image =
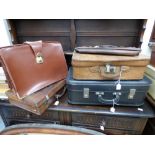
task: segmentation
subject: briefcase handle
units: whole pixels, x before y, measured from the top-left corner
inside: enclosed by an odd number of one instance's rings
[[[102,95],[105,95],[103,94],[98,93],[100,94],[97,94],[98,96],[98,101],[104,104],[113,104],[113,103],[117,104],[119,102],[121,93],[119,92],[114,92],[113,94],[114,98],[110,99],[104,99]]]

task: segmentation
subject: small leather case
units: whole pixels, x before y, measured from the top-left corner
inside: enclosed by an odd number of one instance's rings
[[[46,87],[28,96],[23,99],[18,99],[17,95],[11,90],[7,91],[6,94],[8,97],[10,103],[18,107],[33,113],[39,115],[41,115],[50,105],[51,104],[56,100],[56,93],[62,89],[64,89],[63,88],[65,84],[65,80],[60,80],[62,81],[57,82]]]
[[[81,53],[96,54],[114,55],[130,56],[135,56],[140,55],[138,54],[142,51],[141,50],[140,48],[132,47],[121,47],[110,45],[103,45],[101,46],[96,46],[92,47],[92,46],[87,47],[87,46],[80,47],[76,47],[75,50],[76,52]]]

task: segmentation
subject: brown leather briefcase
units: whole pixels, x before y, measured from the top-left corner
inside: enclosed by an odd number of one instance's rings
[[[134,56],[133,57],[129,56],[117,56],[109,55],[89,54],[83,54],[74,52],[73,55],[72,59],[73,73],[73,78],[79,80],[111,80],[115,79],[128,80],[132,80],[143,79],[145,68],[146,70],[146,65],[150,63],[149,62],[150,58],[144,55]]]
[[[10,88],[14,90],[16,93],[19,99],[21,99],[47,86],[58,81],[66,78],[67,74],[67,67],[66,62],[61,44],[57,42],[48,42],[36,41],[34,42],[27,42],[23,44],[6,47],[0,49],[1,62],[8,80]]]
[[[49,106],[52,103],[56,100],[56,94],[59,90],[63,88],[65,84],[65,80],[60,80],[62,81],[57,82],[46,87],[26,97],[22,99],[18,99],[18,98],[15,93],[11,90],[7,91],[6,94],[8,97],[10,103],[16,106],[25,110],[29,111],[38,115],[41,115]]]

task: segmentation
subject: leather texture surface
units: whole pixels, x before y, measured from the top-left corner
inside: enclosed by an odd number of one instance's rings
[[[47,42],[38,41],[34,42],[27,42],[23,44],[7,47],[1,48],[0,51],[1,59],[4,70],[7,77],[10,82],[9,84],[12,89],[16,92],[19,99],[23,98],[49,85],[58,81],[66,78],[67,74],[67,67],[66,62],[61,44],[57,42]],[[37,63],[36,61],[36,57],[38,53],[41,54],[41,55],[43,59],[43,63]]]

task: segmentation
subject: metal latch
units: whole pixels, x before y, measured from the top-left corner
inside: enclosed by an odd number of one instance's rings
[[[40,64],[43,63],[44,59],[43,61],[43,55],[39,52],[38,54],[37,52],[36,59],[36,63]]]
[[[136,92],[136,89],[130,89],[129,96],[128,94],[128,99],[133,99]]]
[[[106,73],[110,73],[114,74],[116,71],[116,67],[114,66],[112,66],[108,64],[106,64],[104,72]]]
[[[96,92],[96,95],[104,95],[104,92]]]
[[[83,98],[89,98],[89,88],[84,88],[83,91]]]

